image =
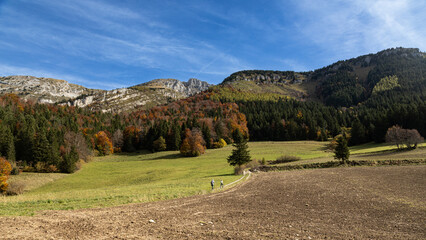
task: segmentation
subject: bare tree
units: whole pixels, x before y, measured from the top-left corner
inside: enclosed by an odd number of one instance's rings
[[[81,133],[77,133],[70,131],[65,133],[64,139],[66,146],[66,152],[68,153],[70,152],[72,147],[74,146],[78,154],[80,159],[87,161],[89,160],[92,154],[92,153],[88,146],[84,137]]]
[[[424,141],[424,139],[419,133],[416,129],[404,129],[397,125],[395,125],[388,129],[387,133],[386,134],[386,142],[391,143],[397,145],[398,148],[402,148],[405,145],[407,148],[414,149],[416,148],[418,143],[420,143]]]
[[[113,135],[112,141],[114,148],[118,148],[122,149],[124,143],[123,132],[119,129],[115,131]]]

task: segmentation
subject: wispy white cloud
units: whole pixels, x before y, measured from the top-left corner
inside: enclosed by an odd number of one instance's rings
[[[299,14],[299,21],[294,24],[300,33],[316,45],[347,56],[354,56],[362,52],[370,52],[392,47],[417,47],[424,50],[426,49],[426,28],[423,26],[426,21],[426,16],[424,12],[426,9],[426,2],[413,0],[379,0],[375,1],[363,0],[346,1],[336,0],[327,1],[305,0],[298,0],[293,2],[297,8],[296,10]]]
[[[167,34],[168,25],[154,19],[149,15],[103,2],[93,1],[53,1],[41,0],[36,3],[45,7],[69,21],[78,18],[81,24],[88,23],[88,26],[79,27],[48,21],[38,20],[37,23],[27,24],[32,21],[31,16],[26,16],[17,10],[9,9],[9,15],[18,21],[19,29],[15,26],[1,26],[0,33],[17,36],[22,39],[40,47],[40,54],[46,52],[46,48],[52,49],[59,54],[70,55],[75,57],[97,62],[101,61],[138,67],[164,69],[170,71],[182,70],[188,66],[200,69],[204,71],[212,60],[220,58],[220,63],[214,66],[226,68],[230,65],[239,66],[241,61],[220,49],[207,45],[202,41],[189,37],[179,37]],[[26,49],[34,53],[38,49]],[[93,30],[98,26],[102,31]]]

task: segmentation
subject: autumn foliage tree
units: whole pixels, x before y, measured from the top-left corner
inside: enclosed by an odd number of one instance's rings
[[[181,154],[184,156],[188,156],[193,157],[198,156],[205,153],[205,142],[200,131],[201,130],[195,129],[192,131],[186,128],[185,133],[185,138],[182,143],[180,150]]]
[[[103,155],[108,155],[113,153],[113,147],[112,143],[105,132],[104,131],[100,131],[96,134],[95,135],[95,149],[97,149],[98,150],[100,155],[105,156]]]
[[[2,157],[0,157],[0,192],[4,192],[7,190],[8,186],[7,180],[12,170],[11,164],[4,158]]]

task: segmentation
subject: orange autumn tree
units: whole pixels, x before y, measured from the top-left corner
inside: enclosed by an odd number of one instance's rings
[[[99,153],[101,156],[108,155],[113,153],[113,147],[112,143],[107,134],[103,131],[99,131],[96,135],[95,133],[95,147],[99,152]]]
[[[5,158],[1,157],[0,158],[0,192],[4,192],[7,190],[8,186],[8,185],[7,181],[12,169],[11,165]]]
[[[193,157],[198,156],[205,153],[206,146],[204,145],[206,144],[199,129],[196,129],[192,130],[186,129],[185,132],[185,138],[182,143],[181,146],[180,151],[183,156],[188,156]]]

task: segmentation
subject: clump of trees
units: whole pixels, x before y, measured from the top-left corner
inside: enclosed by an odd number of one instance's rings
[[[195,157],[205,153],[206,146],[206,143],[203,138],[201,133],[198,129],[194,129],[193,131],[186,129],[185,133],[185,137],[183,141],[180,149],[180,153],[184,156]]]
[[[404,129],[397,125],[395,125],[388,129],[386,135],[386,142],[389,143],[395,144],[398,148],[398,149],[403,148],[404,144],[408,149],[415,149],[419,143],[423,143],[424,139],[419,133],[416,129]]]
[[[400,86],[398,82],[398,77],[395,75],[391,75],[393,76],[387,76],[381,79],[380,80],[374,87],[372,91],[372,94],[376,94],[380,92],[391,90],[397,87],[401,87]]]

